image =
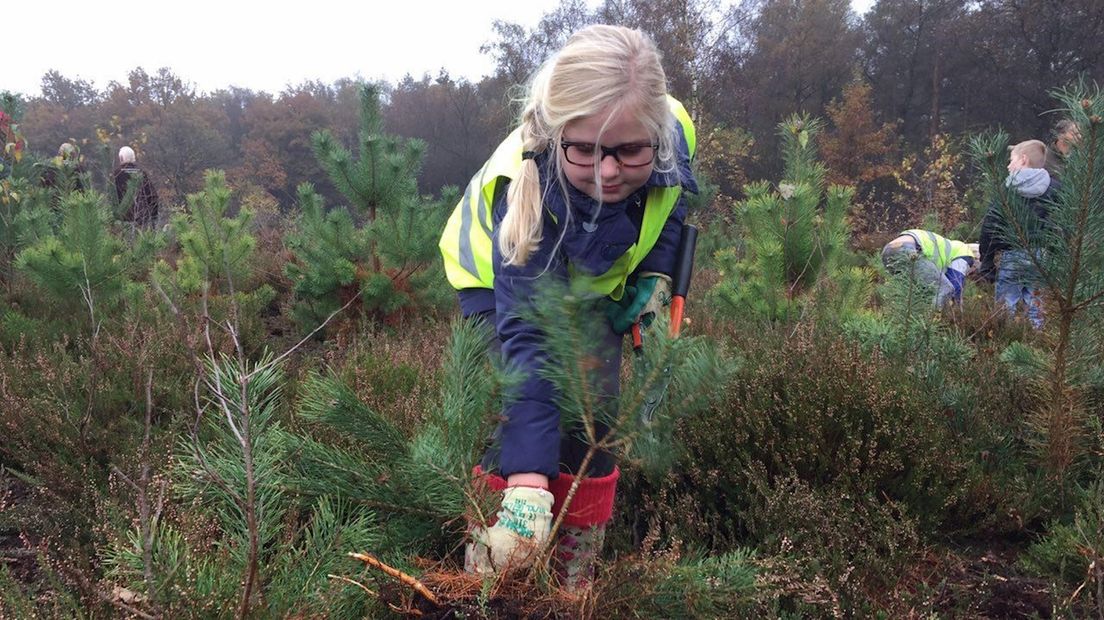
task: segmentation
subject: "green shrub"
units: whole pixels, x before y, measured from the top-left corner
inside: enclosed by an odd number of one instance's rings
[[[1071,592],[1075,594],[1061,597],[1074,607],[1067,612],[1084,618],[1090,615],[1089,609],[1095,609],[1104,614],[1104,601],[1099,598],[1104,589],[1104,521],[1104,479],[1098,471],[1096,482],[1089,486],[1078,488],[1075,495],[1077,500],[1072,519],[1052,522],[1048,532],[1029,548],[1019,561],[1028,571],[1057,583],[1059,592]],[[1077,592],[1082,599],[1075,602]]]
[[[768,564],[780,609],[798,611],[806,607],[820,610],[817,616],[867,616],[871,611],[869,602],[873,594],[893,584],[901,571],[920,549],[920,538],[916,521],[901,503],[872,495],[856,495],[850,484],[831,484],[816,486],[795,477],[781,478],[769,483],[761,470],[762,479],[750,481],[760,501],[747,512],[747,519],[764,552],[774,553]]]
[[[850,606],[915,553],[922,535],[962,512],[971,468],[933,396],[925,392],[905,370],[876,352],[867,354],[837,330],[806,324],[746,334],[735,345],[746,354],[743,369],[726,389],[724,401],[709,414],[684,420],[678,434],[685,447],[671,476],[653,483],[631,471],[626,472],[624,494],[629,506],[623,510],[636,536],[678,541],[716,552],[751,544],[765,553],[778,552],[807,579],[820,579]],[[782,554],[784,538],[790,549]]]

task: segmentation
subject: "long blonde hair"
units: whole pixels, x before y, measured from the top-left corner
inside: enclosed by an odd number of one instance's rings
[[[624,110],[633,110],[658,143],[657,162],[673,162],[673,121],[667,101],[666,79],[656,46],[643,32],[619,26],[593,25],[576,32],[559,52],[547,60],[533,77],[520,119],[523,150],[538,153],[555,148],[562,136],[564,126],[574,120],[605,112],[612,118]],[[508,208],[498,230],[499,247],[506,265],[524,265],[542,238],[542,199],[539,167],[532,158],[524,158],[517,179],[512,181],[507,194]],[[566,182],[561,170],[558,154],[553,151],[550,164],[566,197]],[[595,162],[596,177],[600,162]]]

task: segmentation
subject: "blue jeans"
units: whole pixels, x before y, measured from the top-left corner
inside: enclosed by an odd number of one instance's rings
[[[1041,300],[1035,287],[1035,269],[1028,254],[1021,250],[1007,250],[1002,253],[995,288],[995,298],[1002,303],[1013,316],[1017,313],[1019,304],[1023,302],[1029,320],[1035,329],[1041,329],[1043,325],[1043,314]]]

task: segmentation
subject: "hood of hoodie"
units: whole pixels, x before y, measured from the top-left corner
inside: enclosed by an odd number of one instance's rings
[[[1026,198],[1034,198],[1042,195],[1046,192],[1050,185],[1050,176],[1047,170],[1040,168],[1022,168],[1014,173],[1010,174],[1006,180],[1006,185],[1013,188],[1022,196]]]

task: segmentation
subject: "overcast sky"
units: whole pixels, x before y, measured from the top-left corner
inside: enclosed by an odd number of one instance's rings
[[[144,2],[89,0],[15,0],[3,3],[3,56],[0,60],[0,90],[40,95],[41,76],[53,68],[67,77],[86,79],[102,90],[112,80],[125,83],[128,72],[139,65],[151,73],[164,66],[206,92],[232,85],[276,93],[310,78],[331,82],[343,77],[396,80],[407,73],[435,75],[442,67],[454,76],[477,80],[493,71],[493,60],[478,49],[491,39],[491,24],[494,18],[534,26],[542,15],[560,4],[560,0],[387,0],[379,3],[362,0],[300,0],[296,2],[243,0],[156,0]],[[865,10],[874,0],[851,0],[857,11]]]

